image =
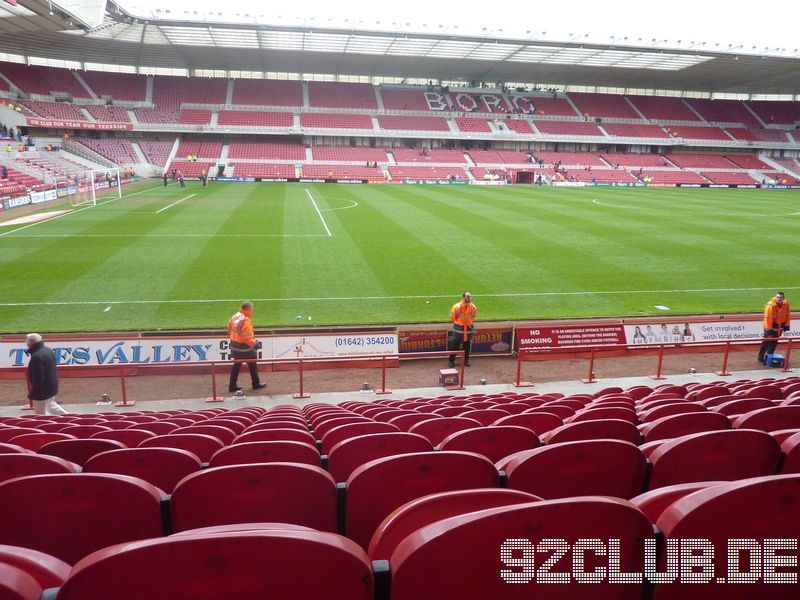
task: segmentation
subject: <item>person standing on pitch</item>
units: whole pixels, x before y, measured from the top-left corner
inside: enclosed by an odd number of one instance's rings
[[[766,364],[766,355],[774,353],[777,346],[777,339],[770,340],[765,338],[777,338],[784,332],[788,332],[790,328],[790,308],[789,303],[785,299],[784,292],[778,291],[774,297],[766,304],[764,311],[764,340],[761,344],[759,349],[758,358],[759,363]]]
[[[455,351],[463,348],[464,352],[464,362],[465,366],[470,366],[469,356],[470,352],[472,338],[474,333],[474,322],[477,312],[476,306],[472,303],[471,294],[465,291],[462,296],[462,300],[453,306],[450,312],[450,319],[453,324],[453,328],[448,334],[448,350]],[[449,355],[449,366],[454,368],[455,354]]]
[[[266,384],[260,382],[256,360],[258,349],[260,345],[255,338],[252,320],[253,312],[253,304],[249,300],[241,304],[240,310],[229,319],[227,329],[230,339],[230,345],[231,355],[234,360],[253,359],[247,363],[250,372],[252,388],[256,390],[264,388]],[[229,391],[233,393],[243,390],[237,383],[241,368],[242,362],[235,362],[230,375]]]
[[[43,415],[60,415],[69,414],[55,400],[59,387],[59,382],[54,351],[50,348],[44,345],[41,334],[29,333],[26,338],[27,352],[30,356],[27,373],[30,386],[28,397],[31,401],[36,414]]]
[[[168,176],[166,170],[163,174],[163,179],[164,187],[166,188],[168,185]]]

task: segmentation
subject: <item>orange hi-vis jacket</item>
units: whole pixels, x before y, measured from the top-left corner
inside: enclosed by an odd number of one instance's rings
[[[473,331],[473,324],[477,313],[477,309],[474,303],[467,304],[463,300],[453,306],[450,313],[450,319],[454,324],[454,329],[456,332],[463,333],[463,339],[466,340],[469,332]]]
[[[778,306],[775,296],[765,305],[764,316],[764,329],[779,329],[784,325],[790,325],[790,309],[789,302],[785,300]]]
[[[256,347],[256,342],[252,320],[251,319],[252,313],[248,314],[250,312],[239,311],[230,318],[228,324],[227,329],[231,342],[231,348],[238,350],[250,350]]]

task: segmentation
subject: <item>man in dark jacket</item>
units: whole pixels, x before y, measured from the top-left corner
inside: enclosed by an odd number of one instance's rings
[[[59,386],[55,355],[52,349],[44,345],[41,335],[35,333],[27,334],[26,342],[30,358],[28,366],[28,378],[30,385],[28,397],[32,402],[35,413],[45,415],[58,415],[69,414],[55,400]]]

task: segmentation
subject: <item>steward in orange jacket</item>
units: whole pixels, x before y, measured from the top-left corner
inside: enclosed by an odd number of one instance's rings
[[[790,328],[790,307],[788,301],[786,301],[783,292],[779,291],[766,305],[764,311],[764,319],[763,323],[764,331],[764,338],[777,338],[784,332],[788,332]],[[765,363],[767,354],[773,354],[777,346],[777,339],[770,340],[765,339],[762,343],[759,349],[758,359],[760,363]]]
[[[464,356],[464,362],[465,366],[470,366],[469,355],[471,347],[471,343],[474,332],[474,323],[477,312],[476,306],[472,302],[470,292],[465,292],[462,296],[462,300],[453,306],[450,312],[450,319],[453,324],[453,328],[448,335],[448,349],[452,351],[463,348],[465,353]],[[450,355],[449,360],[449,367],[454,367],[455,359],[455,355]]]
[[[230,375],[229,392],[240,392],[242,388],[237,385],[238,378],[242,363],[238,360],[254,359],[248,363],[253,390],[264,388],[267,384],[262,384],[259,379],[259,375],[256,361],[260,344],[256,340],[252,321],[253,311],[253,303],[248,301],[241,304],[241,309],[229,319],[227,329],[230,340],[231,355],[235,361]]]

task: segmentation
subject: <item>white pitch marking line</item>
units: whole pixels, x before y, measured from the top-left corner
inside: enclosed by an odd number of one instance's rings
[[[357,201],[349,200],[347,201],[352,203],[350,204],[352,205],[343,207],[324,209],[320,212],[325,212],[343,210],[354,208],[358,206],[359,205]]]
[[[243,238],[288,237],[328,237],[324,234],[220,234],[216,233],[206,234],[68,234],[34,234],[18,236],[18,238],[63,238],[67,237],[72,238],[127,238],[131,237],[135,238],[160,237],[176,238],[180,237],[195,238],[220,237]]]
[[[514,297],[584,296],[599,295],[689,293],[772,291],[777,287],[767,287],[737,288],[682,289],[662,290],[627,290],[605,291],[572,291],[501,293],[486,293],[478,294],[479,297],[509,298]],[[142,300],[98,301],[63,301],[0,303],[0,307],[35,306],[88,305],[140,305],[145,304],[230,303],[242,300],[234,298],[215,298],[211,299]],[[275,302],[292,301],[299,302],[379,300],[396,300],[419,299],[452,298],[455,292],[444,294],[377,296],[317,297],[263,298],[251,298],[255,302]],[[787,287],[783,289],[796,290],[800,287]]]
[[[20,227],[6,232],[0,233],[0,238],[34,226],[44,223],[48,223],[56,219],[78,213],[91,208],[95,208],[95,206],[86,206],[87,207],[82,208],[58,215],[48,219]],[[160,189],[157,187],[153,187],[126,195],[122,196],[122,198],[126,198],[156,189]],[[99,203],[96,206],[100,206],[121,199],[119,198],[112,198],[112,199]]]
[[[109,312],[112,308],[112,306],[107,306],[104,310],[104,312]]]
[[[320,218],[325,229],[327,233],[328,237],[333,237],[324,218],[314,199],[306,187],[305,191],[312,203],[317,213]]]
[[[625,205],[615,205],[602,202],[597,199],[593,199],[592,202],[597,205],[600,205],[608,207],[617,208],[623,208],[627,209],[632,207],[630,207]]]
[[[183,202],[184,201],[196,196],[196,194],[190,194],[190,195],[163,208],[155,212],[155,214],[158,214],[166,210]]]

